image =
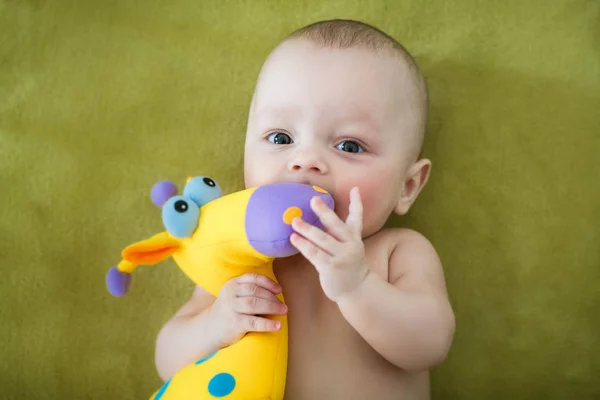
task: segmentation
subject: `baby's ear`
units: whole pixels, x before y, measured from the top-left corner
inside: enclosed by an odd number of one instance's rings
[[[421,159],[413,164],[408,170],[405,178],[398,202],[394,211],[399,215],[405,215],[416,200],[419,194],[427,182],[428,181],[431,169],[431,161],[428,159]]]

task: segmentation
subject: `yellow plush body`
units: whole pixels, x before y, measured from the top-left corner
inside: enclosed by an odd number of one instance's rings
[[[231,279],[249,272],[257,272],[276,280],[273,270],[274,257],[266,255],[256,250],[250,243],[247,236],[248,203],[256,188],[251,188],[212,200],[199,207],[200,216],[195,231],[187,237],[179,238],[167,232],[160,233],[148,239],[129,246],[122,251],[123,260],[119,264],[116,273],[131,274],[137,266],[154,264],[172,256],[179,267],[192,281],[217,297],[222,285]],[[197,400],[222,398],[233,400],[283,399],[287,372],[288,328],[286,316],[269,316],[281,322],[281,329],[276,332],[247,334],[235,344],[219,350],[185,367],[173,376],[151,396],[151,400]],[[301,209],[308,210],[309,196],[300,196],[294,204],[286,205],[285,211],[277,214],[280,223],[291,224],[291,217],[303,215]],[[314,187],[314,194],[323,196],[324,190]],[[290,197],[288,192],[283,197]],[[278,297],[283,301],[283,294]]]

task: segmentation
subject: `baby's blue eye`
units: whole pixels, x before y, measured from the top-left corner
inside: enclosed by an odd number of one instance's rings
[[[172,235],[179,238],[191,237],[198,225],[200,210],[197,204],[190,198],[186,196],[173,196],[162,206],[162,217],[163,223],[167,231]]]
[[[185,186],[182,194],[190,198],[200,207],[204,206],[205,204],[222,196],[222,191],[218,184],[215,181],[208,177],[202,176],[198,176],[189,180]]]
[[[291,144],[293,142],[291,138],[288,134],[281,132],[274,132],[267,137],[267,140],[274,144],[283,145]]]
[[[337,149],[347,152],[353,153],[357,153],[364,152],[364,150],[357,142],[349,140],[345,140],[336,146]]]

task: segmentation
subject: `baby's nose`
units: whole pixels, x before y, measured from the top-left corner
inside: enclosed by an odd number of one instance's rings
[[[298,172],[302,171],[307,172],[314,172],[324,174],[328,172],[328,169],[326,161],[322,155],[315,150],[310,150],[308,149],[296,154],[290,162],[289,166],[289,170],[293,172]]]

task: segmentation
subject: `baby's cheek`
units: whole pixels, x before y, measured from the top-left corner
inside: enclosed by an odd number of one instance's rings
[[[385,180],[377,178],[369,179],[358,182],[354,182],[343,189],[346,196],[341,207],[339,215],[345,220],[348,214],[349,200],[349,193],[353,186],[357,186],[360,192],[360,196],[363,208],[363,235],[371,235],[381,228],[393,210],[395,202],[393,198],[394,194],[393,189]]]
[[[345,221],[349,213],[350,199],[350,192],[353,187],[358,187],[363,208],[363,214],[370,211],[377,201],[377,193],[374,193],[375,185],[373,185],[368,182],[348,182],[337,187],[335,198],[335,210],[339,217]]]
[[[363,206],[363,218],[366,219],[373,215],[374,209],[382,206],[385,200],[373,185],[367,184],[360,187],[360,195]]]
[[[245,166],[244,175],[245,187],[255,187],[273,183],[276,181],[275,174],[273,166],[263,160],[257,159],[253,159],[246,162]]]

